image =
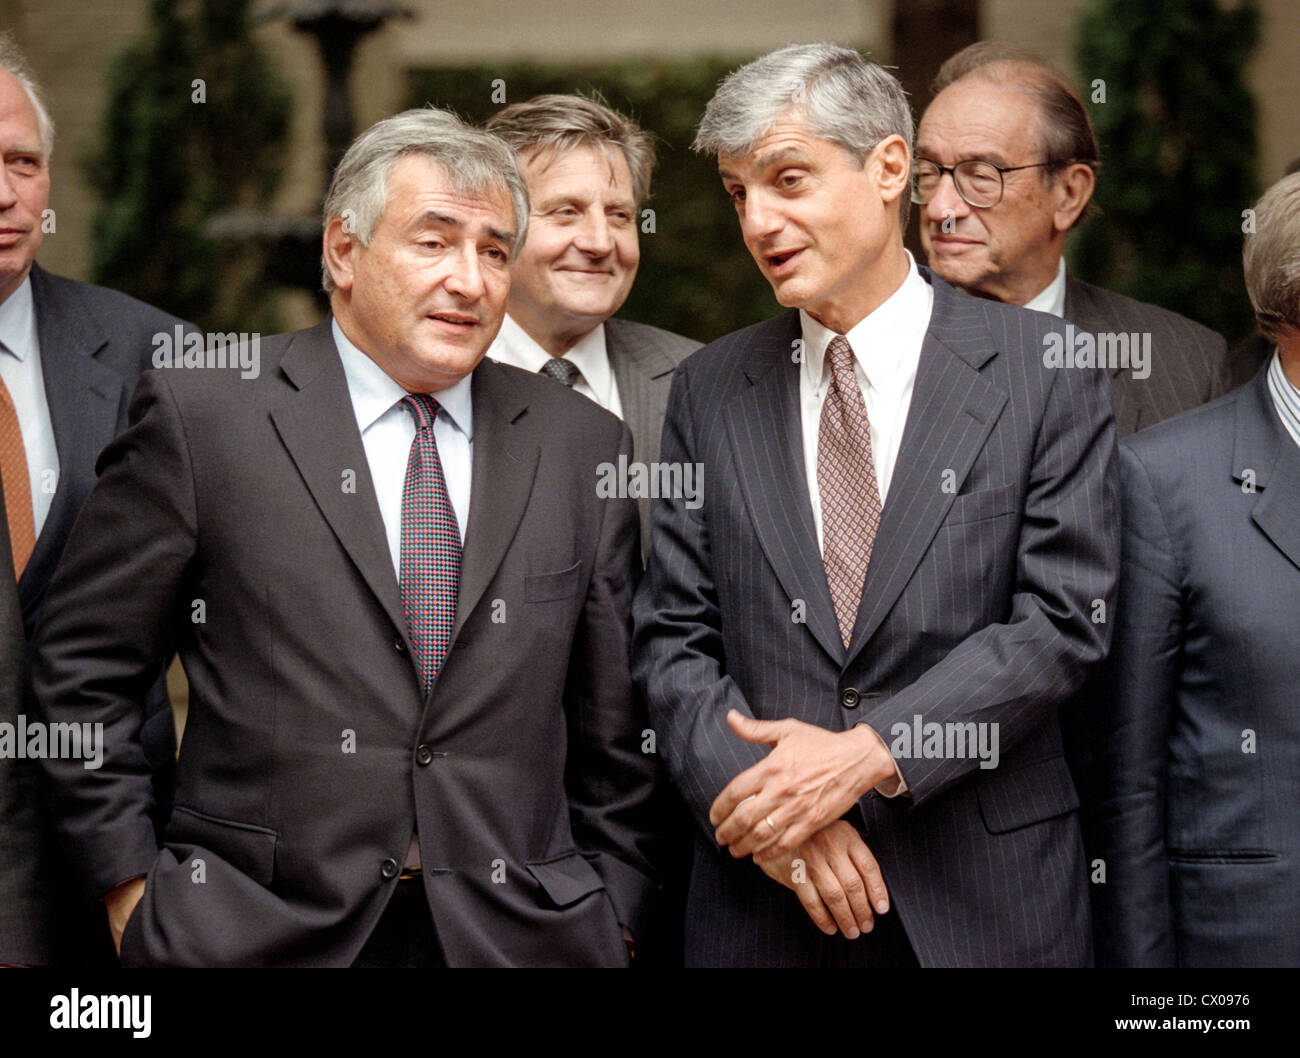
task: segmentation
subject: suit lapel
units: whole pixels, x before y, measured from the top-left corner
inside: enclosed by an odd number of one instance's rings
[[[1237,404],[1232,476],[1240,483],[1252,482],[1259,495],[1252,509],[1252,519],[1259,528],[1296,566],[1300,568],[1300,449],[1286,432],[1278,418],[1267,383],[1268,366],[1264,367],[1242,392]]]
[[[1006,402],[1008,396],[979,373],[979,368],[996,354],[977,303],[968,303],[943,282],[932,279],[934,301],[930,324],[923,343],[914,388],[895,468],[872,554],[848,657],[850,661],[865,647],[899,597],[931,543]],[[942,487],[947,480],[952,482],[951,491]]]
[[[625,422],[633,435],[635,458],[647,462],[656,457],[660,431],[666,407],[667,387],[659,380],[671,375],[675,365],[665,351],[640,344],[627,342],[618,320],[609,320],[605,325],[606,352],[613,371]]]
[[[329,526],[408,645],[408,655],[414,658],[379,506],[341,362],[331,334],[331,317],[295,337],[281,359],[281,368],[293,388],[287,400],[270,414],[275,427]],[[356,492],[345,492],[342,486],[345,470],[356,471]]]
[[[460,575],[456,620],[452,635],[453,642],[495,575],[513,539],[527,507],[539,456],[538,445],[520,438],[517,423],[527,410],[527,402],[511,382],[507,369],[485,358],[474,371],[472,384],[473,442],[471,500]]]
[[[802,429],[798,402],[799,366],[790,359],[794,341],[800,337],[799,314],[793,310],[762,326],[747,354],[744,372],[752,386],[726,408],[725,416],[737,466],[737,474],[759,543],[791,601],[804,600],[807,628],[837,665],[843,664],[844,652],[817,543],[803,459]]]
[[[20,585],[26,605],[47,584],[60,549],[75,518],[73,491],[65,486],[77,467],[91,467],[104,446],[115,436],[126,385],[121,375],[95,358],[109,342],[109,336],[92,316],[55,298],[48,277],[34,264],[31,272],[33,299],[45,392],[58,456],[60,481],[46,521]]]

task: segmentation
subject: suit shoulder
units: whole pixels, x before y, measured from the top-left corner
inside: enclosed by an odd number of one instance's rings
[[[1251,386],[1245,386],[1206,404],[1188,410],[1127,437],[1120,442],[1120,447],[1139,459],[1147,468],[1164,467],[1173,470],[1186,467],[1190,461],[1196,462],[1200,453],[1217,453],[1231,450],[1239,401],[1250,396]]]
[[[598,436],[603,432],[616,439],[620,436],[624,425],[618,417],[584,395],[550,378],[507,364],[485,358],[475,371],[493,374],[493,389],[511,393],[539,415],[545,425],[546,437],[563,437],[566,443],[571,436]]]
[[[620,339],[628,343],[655,348],[667,354],[676,365],[692,353],[702,347],[702,343],[676,333],[650,325],[622,319],[611,319],[606,322],[606,327],[619,335]]]
[[[38,272],[34,269],[33,278],[40,295],[59,306],[79,306],[97,319],[109,334],[120,332],[124,322],[141,329],[166,330],[178,325],[189,327],[193,325],[159,308],[118,290],[57,275],[42,269]]]
[[[1114,330],[1121,331],[1150,329],[1154,325],[1159,325],[1185,340],[1191,340],[1200,345],[1226,347],[1225,341],[1219,333],[1200,323],[1167,308],[1138,300],[1115,291],[1079,280],[1073,280],[1078,289],[1086,293],[1101,313],[1115,321]]]

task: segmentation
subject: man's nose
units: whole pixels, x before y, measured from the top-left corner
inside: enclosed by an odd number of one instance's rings
[[[742,233],[747,241],[761,240],[774,234],[780,230],[784,222],[783,215],[775,202],[760,192],[747,196],[744,203],[742,217]]]
[[[484,295],[486,287],[476,245],[468,248],[462,248],[452,263],[444,284],[448,290],[466,301],[475,301]]]
[[[927,219],[937,224],[941,224],[948,219],[953,219],[967,215],[972,207],[961,197],[956,188],[955,175],[951,171],[940,174],[939,182],[932,196],[924,208]]]
[[[6,209],[12,207],[17,201],[17,195],[7,168],[4,164],[0,162],[0,209]]]
[[[579,224],[574,243],[577,248],[592,256],[605,256],[614,249],[613,233],[608,219],[602,210],[593,209],[586,213]]]

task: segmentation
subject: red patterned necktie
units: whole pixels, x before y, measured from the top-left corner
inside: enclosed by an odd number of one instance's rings
[[[410,394],[402,401],[408,406],[416,422],[416,432],[411,446],[403,488],[400,557],[400,585],[404,611],[426,696],[447,653],[455,618],[462,547],[456,516],[449,497],[432,427],[441,406],[429,394]]]
[[[855,376],[852,349],[844,336],[834,336],[826,352],[832,368],[831,382],[821,410],[817,456],[817,477],[822,517],[824,566],[843,645],[849,647],[874,542],[882,514],[871,443],[870,426],[862,393]]]
[[[19,580],[34,549],[36,537],[29,471],[25,448],[15,405],[4,381],[0,378],[0,478],[2,482],[15,577]]]

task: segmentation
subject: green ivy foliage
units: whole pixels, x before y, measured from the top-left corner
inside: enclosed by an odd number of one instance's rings
[[[1101,145],[1102,165],[1095,199],[1101,213],[1079,229],[1073,257],[1080,274],[1126,294],[1170,308],[1222,332],[1231,344],[1254,331],[1253,318],[1241,276],[1242,213],[1257,198],[1255,106],[1243,73],[1258,36],[1259,10],[1255,0],[1243,0],[1234,7],[1211,0],[1091,0],[1081,15],[1078,51],[1080,78]]]
[[[742,242],[734,210],[720,184],[715,161],[689,150],[699,120],[719,81],[741,62],[707,59],[684,62],[641,62],[581,68],[513,64],[413,71],[409,77],[408,106],[431,104],[452,109],[466,119],[480,124],[505,103],[518,102],[547,92],[599,94],[607,104],[628,115],[657,137],[659,159],[647,208],[654,210],[654,231],[640,234],[641,262],[637,280],[620,316],[665,328],[704,342],[771,316],[781,309]]]

